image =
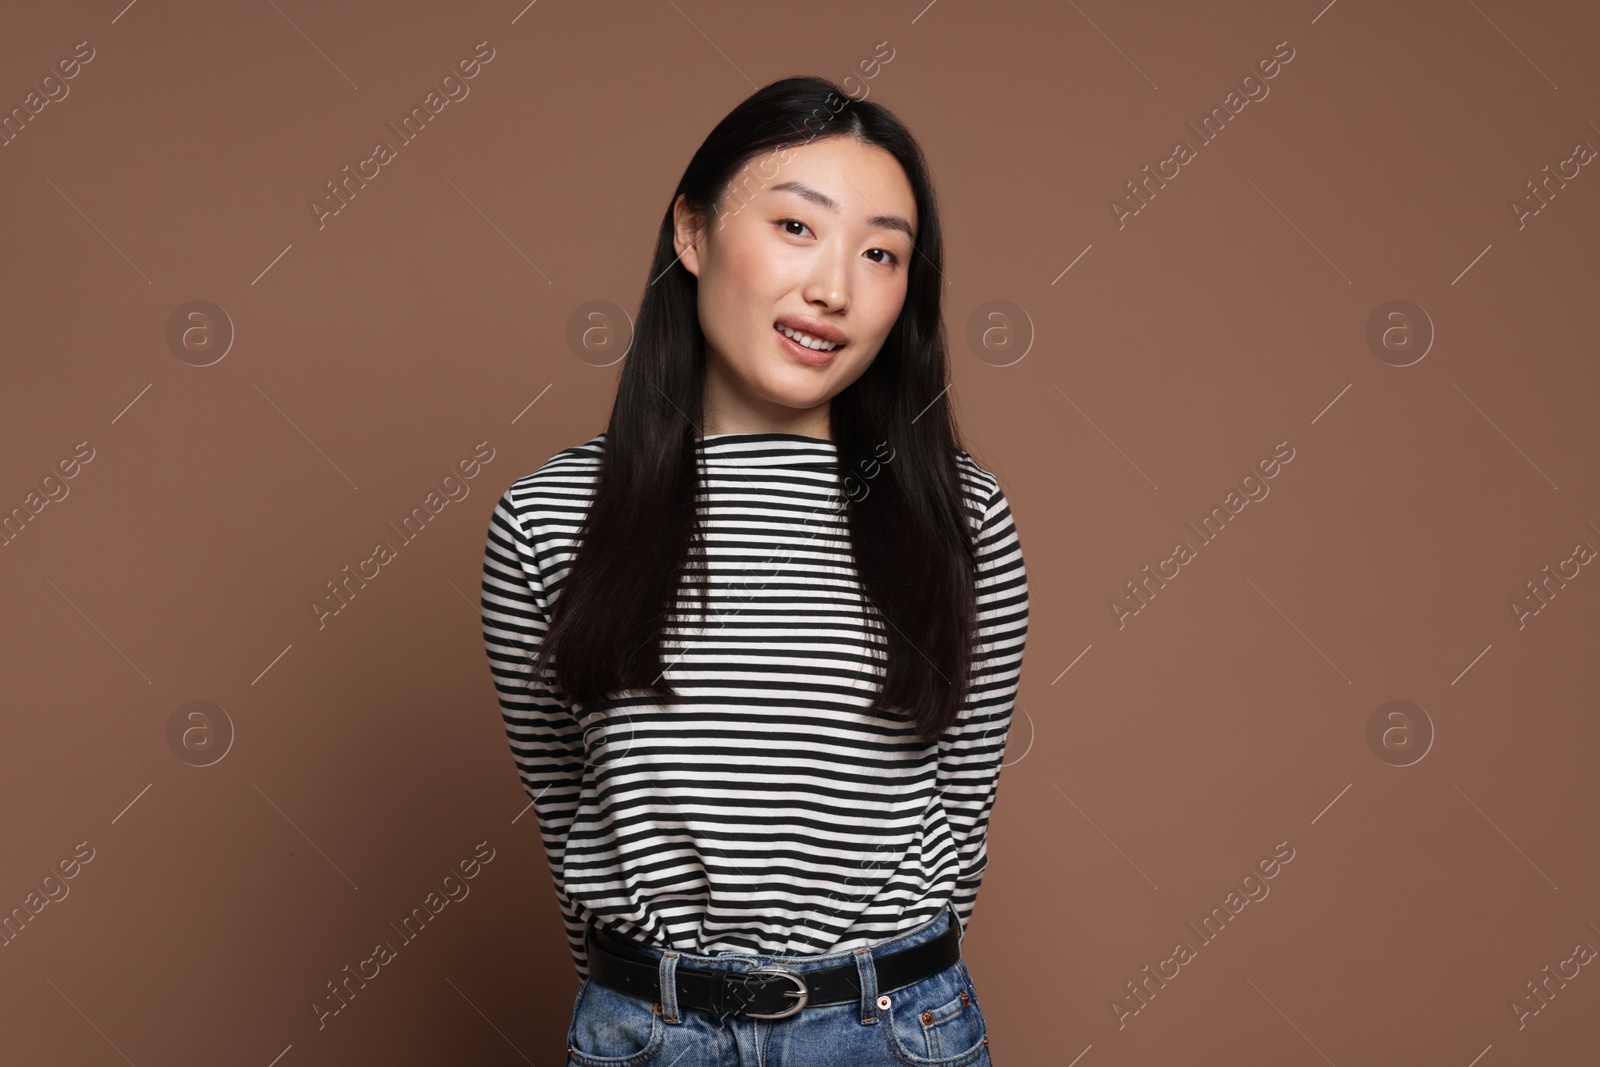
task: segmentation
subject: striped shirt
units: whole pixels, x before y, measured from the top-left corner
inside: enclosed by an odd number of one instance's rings
[[[588,920],[638,940],[699,955],[726,952],[811,955],[850,950],[907,931],[952,904],[965,928],[987,864],[986,838],[1020,674],[1028,621],[1028,591],[1020,541],[998,480],[961,451],[958,466],[978,551],[978,638],[969,691],[955,724],[936,745],[917,739],[912,724],[864,714],[881,682],[881,636],[866,627],[833,441],[782,433],[735,433],[697,438],[705,464],[708,613],[702,628],[697,592],[685,594],[662,640],[666,679],[685,702],[669,706],[622,694],[610,710],[587,712],[530,671],[573,554],[576,534],[592,494],[606,435],[562,451],[506,490],[489,520],[480,608],[487,654],[516,768],[534,809],[579,978],[589,976],[583,931]]]

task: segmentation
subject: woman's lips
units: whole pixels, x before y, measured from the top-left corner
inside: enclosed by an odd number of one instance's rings
[[[808,348],[793,341],[774,325],[773,333],[792,357],[803,363],[814,366],[822,366],[828,364],[845,346],[841,345],[829,351],[821,351]]]

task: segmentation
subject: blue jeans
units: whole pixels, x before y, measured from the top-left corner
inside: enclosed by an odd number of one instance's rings
[[[808,957],[735,953],[705,956],[640,945],[658,960],[664,1003],[655,1003],[584,980],[579,989],[567,1038],[569,1067],[754,1067],[758,1062],[769,1067],[881,1067],[991,1067],[986,1026],[971,977],[961,959],[939,973],[894,990],[879,989],[874,958],[936,938],[957,918],[949,905],[937,917],[910,931],[856,950]],[[731,1016],[724,1019],[677,1005],[675,971],[680,964],[708,970],[743,970],[775,962],[799,973],[852,961],[859,976],[860,1000],[808,1007],[785,1019],[756,1019]]]

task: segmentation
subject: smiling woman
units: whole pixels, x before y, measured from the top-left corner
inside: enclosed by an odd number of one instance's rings
[[[706,433],[774,430],[830,438],[829,400],[856,381],[874,360],[897,322],[906,298],[909,261],[915,242],[916,197],[897,159],[881,147],[840,135],[762,155],[743,169],[764,171],[775,164],[787,179],[758,191],[747,208],[709,228],[681,192],[673,202],[674,246],[682,267],[697,278],[697,308],[707,356]]]
[[[764,87],[728,113],[693,156],[663,215],[634,334],[606,432],[560,452],[506,490],[489,520],[481,605],[485,645],[515,763],[538,820],[580,985],[567,1035],[569,1064],[698,1067],[731,1063],[988,1065],[988,1030],[960,947],[987,864],[986,842],[1027,635],[1028,593],[1020,541],[1001,483],[963,448],[946,396],[949,364],[941,314],[942,235],[925,160],[908,130],[880,104],[848,99],[827,80],[798,76]],[[725,210],[736,190],[752,192],[736,211]]]

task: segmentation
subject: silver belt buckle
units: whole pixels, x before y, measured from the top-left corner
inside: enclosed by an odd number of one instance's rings
[[[772,974],[784,977],[795,983],[797,989],[785,991],[784,996],[798,998],[792,1006],[780,1012],[764,1014],[746,1013],[746,1017],[761,1019],[781,1019],[797,1014],[806,1005],[809,995],[809,990],[801,975],[787,968],[777,965],[765,965],[753,968],[747,973],[751,975],[762,974]]]

